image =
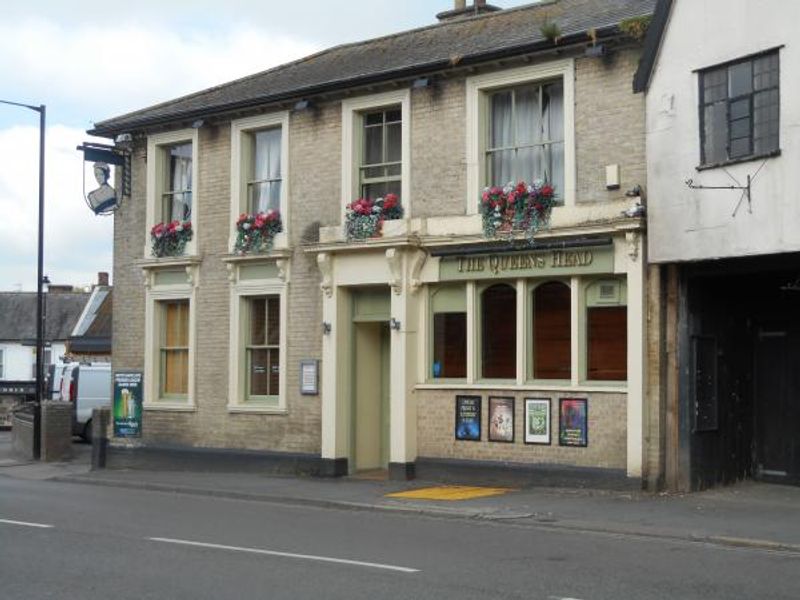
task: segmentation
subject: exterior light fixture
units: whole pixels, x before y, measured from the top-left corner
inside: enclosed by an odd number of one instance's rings
[[[203,119],[198,119],[194,121],[193,121],[191,125],[191,128],[196,129],[198,129],[202,127],[205,123]]]
[[[129,143],[133,141],[133,136],[129,133],[124,133],[116,136],[115,141],[117,144]]]
[[[396,319],[392,317],[389,324],[390,329],[397,331],[399,331],[401,327],[401,322]]]
[[[294,111],[302,111],[308,109],[311,105],[310,101],[307,99],[302,99],[298,101],[297,101],[294,106]]]
[[[329,335],[331,332],[332,328],[330,323],[328,322],[323,321],[322,324],[322,333],[325,335]]]
[[[414,80],[411,85],[412,89],[421,89],[429,87],[431,82],[429,77],[422,77]]]

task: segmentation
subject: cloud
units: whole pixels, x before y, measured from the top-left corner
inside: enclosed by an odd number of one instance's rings
[[[53,283],[84,285],[94,282],[98,271],[110,271],[112,266],[112,218],[93,216],[83,201],[83,160],[75,146],[88,138],[81,129],[56,125],[48,128],[46,133],[45,226],[45,272]],[[0,215],[0,238],[3,250],[0,256],[0,289],[17,289],[18,284],[27,290],[35,290],[36,283],[38,212],[38,127],[19,126],[0,130]]]
[[[224,29],[215,28],[182,30],[139,24],[110,27],[87,24],[66,27],[46,19],[28,18],[19,22],[7,21],[0,23],[0,76],[5,90],[14,90],[14,95],[56,105],[55,117],[67,116],[68,122],[88,126],[91,121],[97,121],[266,69],[318,50],[316,45],[293,37],[269,34],[246,25],[232,25]],[[58,109],[68,114],[59,116]]]

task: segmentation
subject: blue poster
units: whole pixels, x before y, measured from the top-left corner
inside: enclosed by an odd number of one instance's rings
[[[481,396],[456,396],[456,403],[455,428],[455,440],[476,441],[480,441],[481,437]]]

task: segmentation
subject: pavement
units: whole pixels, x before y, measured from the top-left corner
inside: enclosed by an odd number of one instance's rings
[[[427,515],[441,518],[486,521],[540,529],[559,529],[638,537],[659,538],[725,546],[779,551],[800,554],[800,488],[750,482],[688,494],[676,494],[557,488],[492,489],[493,494],[465,494],[434,482],[417,480],[401,482],[354,478],[327,479],[234,473],[176,472],[137,470],[90,470],[90,445],[75,443],[75,458],[63,463],[22,463],[10,457],[10,434],[0,431],[0,476],[193,495],[248,500],[275,504]],[[419,493],[399,498],[396,494],[430,487],[445,487],[433,493],[440,500],[424,500]]]

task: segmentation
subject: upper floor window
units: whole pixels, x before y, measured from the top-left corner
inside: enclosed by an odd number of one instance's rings
[[[249,146],[250,160],[248,161],[247,186],[248,212],[253,213],[265,212],[270,209],[280,212],[281,206],[281,198],[282,176],[281,172],[282,132],[280,127],[255,131],[248,134],[246,139]]]
[[[734,160],[765,155],[775,152],[779,149],[779,59],[777,50],[771,52],[702,71],[699,78],[700,92],[700,124],[702,163],[708,165]]]
[[[485,150],[487,185],[503,186],[507,183],[524,181],[529,183],[537,179],[542,179],[552,184],[563,195],[564,173],[564,90],[561,81],[539,84],[528,84],[493,92],[489,95],[488,110],[488,131]]]
[[[163,147],[163,158],[167,162],[161,202],[162,222],[168,222],[176,220],[183,221],[191,221],[192,205],[192,143],[182,143]]]
[[[400,106],[366,112],[361,115],[362,125],[361,158],[359,168],[359,189],[361,197],[375,199],[393,193],[399,196],[401,192],[402,168],[402,110]]]

